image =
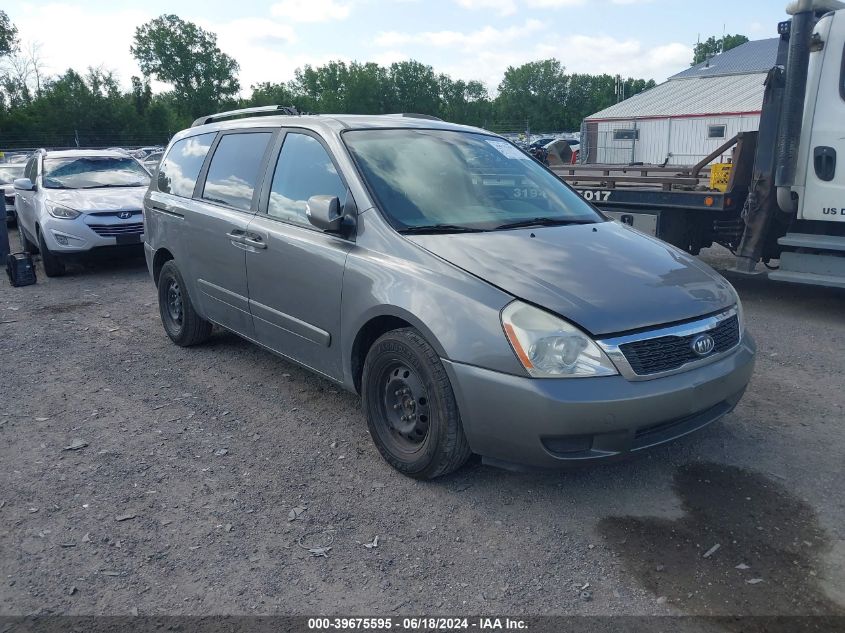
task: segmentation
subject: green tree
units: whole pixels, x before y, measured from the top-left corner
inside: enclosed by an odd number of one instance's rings
[[[736,47],[749,41],[747,37],[740,34],[734,35],[726,35],[721,38],[717,38],[713,35],[703,42],[699,42],[695,45],[692,66],[699,64],[721,53]]]
[[[432,67],[413,60],[392,63],[386,72],[386,91],[384,107],[386,112],[398,113],[403,112],[437,115],[440,107],[440,98],[438,81]]]
[[[0,10],[0,57],[2,57],[16,51],[18,47],[17,29],[11,21],[5,11]]]
[[[163,15],[136,28],[133,44],[130,50],[145,75],[173,85],[176,101],[181,110],[193,116],[210,113],[232,98],[241,90],[237,77],[239,66],[234,59],[221,51],[217,44],[217,36],[175,15]]]
[[[344,112],[364,114],[377,114],[384,113],[388,92],[387,70],[374,63],[364,63],[352,62],[348,67],[346,79]]]
[[[724,52],[737,47],[745,43],[749,42],[749,38],[744,35],[738,34],[733,35],[725,35],[722,39],[722,52]]]
[[[498,88],[499,92],[496,102],[499,117],[504,121],[519,121],[527,119],[531,129],[559,130],[564,128],[566,98],[569,80],[560,61],[554,58],[527,63],[517,67],[508,67]]]

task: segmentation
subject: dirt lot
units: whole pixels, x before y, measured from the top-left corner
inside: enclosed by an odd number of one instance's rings
[[[160,326],[153,287],[141,260],[121,260],[72,268],[68,276],[17,290],[0,281],[0,494],[0,613],[129,614],[467,614],[845,613],[845,498],[842,494],[845,447],[845,292],[781,285],[762,279],[734,279],[760,350],[756,376],[735,413],[700,433],[631,461],[557,474],[513,474],[473,463],[453,476],[424,484],[399,476],[381,460],[368,435],[357,398],[229,334],[219,332],[208,345],[187,350],[172,345]],[[720,267],[730,260],[711,252],[704,258]],[[331,547],[318,558],[305,549]]]

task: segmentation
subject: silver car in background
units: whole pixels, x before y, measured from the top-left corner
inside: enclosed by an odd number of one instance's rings
[[[23,250],[41,253],[46,276],[57,276],[64,273],[66,258],[106,247],[141,245],[143,229],[142,202],[150,180],[149,174],[137,160],[120,151],[94,150],[49,151],[39,150],[30,157],[25,166],[23,176],[14,181],[16,210]]]
[[[672,246],[605,218],[545,167],[502,138],[485,131],[418,116],[270,116],[225,120],[238,112],[204,118],[174,137],[145,198],[145,255],[157,290],[163,329],[177,345],[187,346],[206,341],[216,323],[361,395],[370,433],[384,459],[405,475],[430,479],[459,468],[473,452],[492,464],[555,467],[610,458],[666,442],[703,427],[731,411],[742,396],[754,367],[755,345],[744,324],[741,304],[732,286],[709,267]]]

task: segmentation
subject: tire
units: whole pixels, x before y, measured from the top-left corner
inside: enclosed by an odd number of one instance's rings
[[[43,266],[47,277],[58,277],[64,275],[66,271],[65,264],[61,261],[60,257],[51,252],[47,246],[42,234],[39,230],[38,237],[39,250],[41,254]]]
[[[36,244],[32,243],[27,237],[22,227],[19,222],[18,228],[21,246],[22,251],[27,252],[31,254],[35,254],[38,252],[38,248]]]
[[[368,352],[363,370],[362,385],[363,404],[371,436],[384,459],[399,472],[418,479],[432,479],[457,470],[467,461],[472,453],[463,430],[457,405],[449,379],[436,351],[415,329],[406,328],[389,332],[377,339]]]
[[[178,268],[174,261],[170,260],[165,263],[161,270],[158,281],[158,295],[160,315],[163,326],[170,339],[179,346],[186,347],[199,344],[205,341],[210,337],[212,330],[212,324],[201,317],[196,311],[188,294],[184,281]]]

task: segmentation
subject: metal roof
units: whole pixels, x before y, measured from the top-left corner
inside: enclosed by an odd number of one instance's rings
[[[587,117],[586,120],[697,116],[736,113],[756,113],[761,111],[763,101],[765,73],[748,74],[682,79],[673,79]]]
[[[670,77],[669,80],[684,78],[731,75],[766,72],[775,65],[779,42],[779,37],[748,42],[689,68]]]
[[[748,42],[670,77],[666,82],[589,116],[587,120],[604,119],[621,119],[757,112],[761,111],[764,89],[763,82],[767,72],[776,64],[779,37]]]

